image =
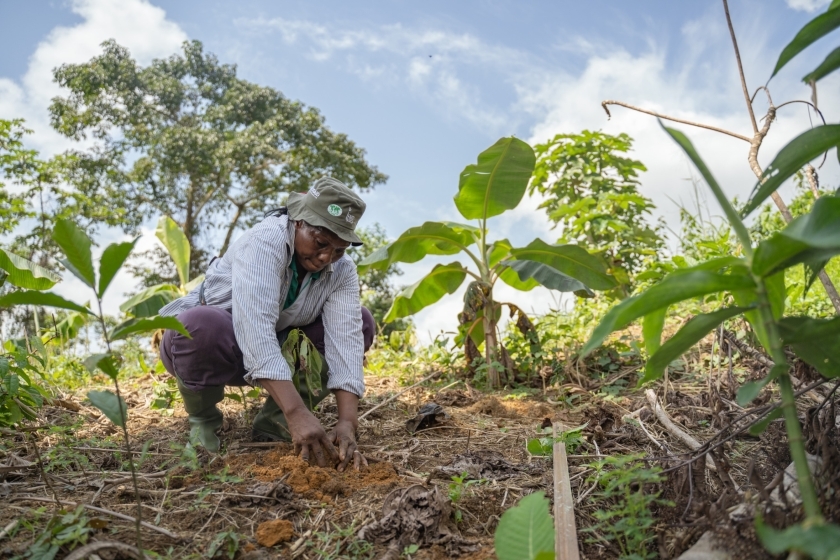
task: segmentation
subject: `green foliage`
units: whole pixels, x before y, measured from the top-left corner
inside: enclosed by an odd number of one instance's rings
[[[537,560],[554,558],[554,527],[553,520],[548,510],[549,503],[543,492],[536,492],[522,498],[517,505],[505,511],[500,520],[494,536],[495,552],[499,560]]]
[[[780,554],[790,551],[795,551],[806,555],[814,560],[840,560],[840,527],[833,525],[819,525],[805,528],[802,524],[792,526],[782,531],[777,531],[765,525],[759,515],[756,519],[756,532],[763,546],[772,554]]]
[[[34,560],[53,560],[62,547],[71,550],[77,546],[86,544],[93,530],[89,525],[90,519],[85,515],[83,506],[78,506],[73,512],[63,512],[52,517],[49,521],[44,531],[28,549],[23,558]]]
[[[553,452],[553,447],[555,442],[564,443],[566,447],[567,452],[573,454],[577,451],[584,441],[582,431],[587,426],[583,425],[569,430],[563,431],[555,437],[553,431],[553,427],[545,427],[540,430],[544,437],[533,438],[529,439],[526,444],[526,448],[529,453],[534,456],[551,456]]]
[[[38,411],[43,405],[48,393],[38,381],[42,375],[43,357],[37,354],[28,352],[26,348],[7,342],[4,346],[4,351],[0,356],[0,426],[8,427],[18,424],[23,420],[34,420]]]
[[[213,54],[205,53],[199,41],[184,43],[182,52],[141,67],[126,49],[112,41],[106,41],[101,54],[82,64],[65,64],[54,70],[54,78],[67,94],[54,99],[50,108],[52,126],[60,133],[75,140],[90,139],[93,145],[79,156],[108,171],[99,178],[105,190],[119,201],[135,226],[143,216],[160,213],[175,218],[192,247],[190,268],[195,276],[208,251],[195,249],[200,234],[218,230],[225,231],[224,254],[236,229],[254,223],[267,207],[280,206],[287,192],[304,192],[315,178],[326,174],[364,190],[383,182],[387,178],[364,160],[364,152],[344,135],[330,130],[317,110],[288,99],[275,89],[254,84],[237,77],[235,65],[221,64]],[[229,221],[219,221],[219,216],[233,216]]]
[[[485,483],[486,479],[470,479],[469,473],[464,472],[460,475],[453,475],[451,478],[452,482],[448,485],[448,495],[451,502],[455,507],[454,514],[456,523],[460,523],[463,518],[463,514],[458,507],[458,504],[462,498],[469,490],[471,486]]]
[[[127,407],[125,401],[120,397],[110,391],[89,391],[87,396],[92,405],[101,411],[115,425],[121,427],[125,427],[127,419]]]
[[[779,57],[772,73],[771,79],[791,60],[809,46],[840,26],[840,8],[835,1],[831,3],[826,13],[819,15],[805,25],[788,45],[786,45]],[[831,69],[829,59],[835,54],[833,52],[820,66],[820,76],[814,76],[817,71],[811,73],[802,80],[807,83],[822,78],[837,66]]]
[[[528,290],[542,282],[545,286],[590,295],[589,288],[608,289],[618,285],[601,260],[578,247],[549,245],[538,239],[522,249],[513,248],[507,240],[488,242],[488,219],[516,207],[525,193],[535,162],[532,147],[513,137],[501,139],[479,155],[477,164],[467,166],[461,176],[454,203],[465,219],[478,219],[478,226],[449,222],[430,222],[408,229],[394,241],[375,251],[359,264],[362,274],[369,269],[384,270],[396,262],[414,263],[430,255],[452,255],[464,252],[475,268],[469,268],[458,262],[436,266],[427,276],[398,294],[386,318],[390,320],[410,315],[436,302],[444,295],[456,291],[468,275],[472,280],[466,289],[464,310],[459,317],[461,325],[458,341],[464,345],[468,365],[476,364],[477,348],[483,341],[485,353],[484,360],[489,387],[500,386],[500,372],[505,369],[496,332],[502,306],[493,300],[493,286],[499,279],[518,289]]]
[[[582,531],[595,534],[617,545],[621,552],[620,558],[626,560],[643,560],[657,557],[656,553],[648,548],[650,544],[656,537],[652,530],[655,522],[653,509],[657,506],[673,506],[673,504],[659,498],[659,492],[651,492],[649,486],[663,482],[658,468],[646,468],[641,461],[642,456],[635,455],[609,457],[590,465],[596,472],[587,479],[587,484],[596,484],[602,489],[590,498],[600,504],[610,503],[612,507],[597,510],[594,514],[596,523]]]
[[[396,263],[392,263],[386,268],[382,269],[370,267],[360,273],[359,278],[361,294],[361,302],[372,314],[382,335],[388,336],[395,331],[405,331],[411,323],[410,319],[404,317],[385,323],[384,319],[393,304],[397,291],[392,282],[393,277],[401,275],[402,271]],[[356,232],[363,242],[362,246],[349,248],[347,253],[357,265],[373,253],[388,243],[388,239],[385,231],[380,224],[376,223],[371,226],[361,228],[357,228]]]
[[[206,557],[210,559],[225,556],[230,560],[234,560],[240,546],[240,535],[234,531],[225,531],[216,535],[207,549]]]
[[[299,384],[302,377],[308,390],[306,393],[310,400],[310,409],[312,405],[312,398],[318,396],[324,390],[322,386],[321,373],[324,364],[320,353],[315,346],[300,329],[292,329],[281,347],[281,351],[294,375],[293,378],[296,388],[300,389]]]
[[[26,289],[39,290],[45,290],[50,288],[60,281],[60,277],[49,270],[6,250],[0,249],[0,269],[6,273],[5,281],[15,286]]]
[[[624,284],[629,284],[630,276],[643,270],[645,263],[660,256],[664,243],[661,233],[662,225],[651,226],[646,218],[654,207],[650,199],[639,194],[638,173],[647,170],[641,162],[622,156],[632,149],[632,140],[627,134],[613,135],[585,130],[578,134],[558,134],[552,140],[536,146],[537,162],[530,190],[544,195],[547,199],[541,204],[551,221],[562,228],[562,235],[557,243],[575,243],[602,256],[608,264],[610,272]]]

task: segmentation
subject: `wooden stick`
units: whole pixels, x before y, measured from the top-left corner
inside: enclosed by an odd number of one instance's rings
[[[555,560],[580,560],[574,511],[574,503],[571,491],[565,444],[561,441],[557,441],[557,423],[553,427],[554,432],[553,457],[554,493],[555,541]]]
[[[358,421],[360,421],[376,410],[389,403],[408,391],[427,381],[428,381],[440,375],[440,372],[435,372],[412,385],[393,395],[375,406],[360,416],[359,415]]]
[[[87,509],[100,513],[108,515],[133,523],[137,521],[134,517],[109,510],[86,504],[81,505]],[[146,528],[160,533],[175,540],[182,541],[186,539],[164,528],[156,526],[142,520],[141,525]],[[38,496],[14,496],[10,498],[13,501],[21,501],[26,500],[40,502],[52,502],[52,499]],[[61,502],[62,506],[77,507],[79,504],[63,500]]]
[[[699,450],[702,446],[699,442],[676,425],[661,406],[654,391],[650,389],[646,389],[645,395],[654,414],[665,429],[670,433],[679,439],[693,451]],[[717,471],[713,459],[707,455],[706,458],[707,468],[713,471]]]

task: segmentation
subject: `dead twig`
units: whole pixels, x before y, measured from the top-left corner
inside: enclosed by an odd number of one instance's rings
[[[679,439],[693,451],[699,450],[702,446],[697,440],[678,427],[668,415],[666,411],[662,408],[654,391],[650,389],[645,391],[645,395],[650,405],[652,411],[659,421],[662,426],[670,433]],[[716,470],[714,462],[711,458],[706,456],[707,468],[714,471]]]
[[[150,557],[135,547],[118,541],[96,541],[90,543],[75,550],[64,559],[67,560],[81,560],[88,557],[101,550],[115,550],[139,560],[150,560]]]
[[[4,539],[7,536],[18,526],[19,520],[15,519],[5,526],[1,532],[0,530],[0,540]]]
[[[616,105],[647,114],[666,120],[679,123],[706,129],[721,133],[750,143],[750,138],[746,136],[714,126],[678,118],[662,114],[655,111],[644,109],[621,101],[613,100],[606,100],[601,103],[609,118],[612,117],[607,105]]]
[[[136,523],[137,519],[131,516],[110,510],[87,504],[78,504],[73,502],[63,501],[62,504],[69,507],[78,507],[78,505],[82,505],[84,508],[124,520],[132,523]],[[182,541],[189,540],[184,537],[178,535],[164,528],[156,526],[142,520],[140,525],[148,529],[162,534],[177,541]],[[8,499],[15,501],[22,501],[26,500],[40,502],[52,502],[51,498],[45,498],[37,496],[14,496]]]

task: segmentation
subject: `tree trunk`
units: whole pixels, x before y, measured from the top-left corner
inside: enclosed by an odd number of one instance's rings
[[[224,242],[219,252],[219,257],[224,256],[230,244],[232,237],[242,213],[243,205],[236,205],[236,212],[230,224],[229,224]]]

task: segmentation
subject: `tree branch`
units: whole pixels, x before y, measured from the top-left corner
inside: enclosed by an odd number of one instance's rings
[[[722,0],[726,18],[735,53],[740,79],[752,126],[754,133],[758,134],[759,131],[746,82],[737,41],[730,14],[727,0]]]
[[[749,137],[733,132],[713,126],[668,116],[657,112],[640,108],[621,101],[611,100],[604,100],[601,104],[610,119],[611,115],[607,105],[616,105],[647,114],[666,120],[710,130],[724,134],[747,142],[751,141]]]

